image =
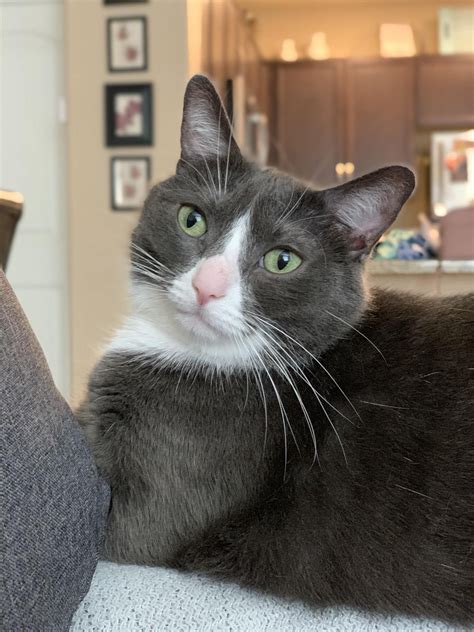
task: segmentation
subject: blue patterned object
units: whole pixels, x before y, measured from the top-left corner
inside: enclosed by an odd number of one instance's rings
[[[374,252],[374,259],[379,260],[383,259],[412,260],[430,259],[435,257],[435,254],[428,242],[422,234],[413,230],[392,229],[376,246]]]

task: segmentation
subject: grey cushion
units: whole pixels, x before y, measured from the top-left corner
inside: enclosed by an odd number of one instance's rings
[[[67,405],[56,389],[39,346],[3,274],[0,269],[0,529],[0,629],[17,632],[25,631],[32,632],[67,630],[73,613],[88,589],[97,563],[97,555],[109,503],[109,489],[99,478],[81,431]]]
[[[311,609],[297,602],[291,603],[228,583],[223,583],[198,575],[180,573],[176,571],[159,568],[120,565],[108,562],[100,562],[98,566],[89,592],[74,617],[71,632],[273,632],[449,632],[458,629],[440,622],[397,616],[386,617],[362,612],[347,608],[331,608]]]

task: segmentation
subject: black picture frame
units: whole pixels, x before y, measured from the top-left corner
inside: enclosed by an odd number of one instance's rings
[[[107,47],[107,66],[109,72],[137,72],[146,71],[148,68],[148,26],[147,17],[142,15],[132,15],[130,16],[111,17],[107,19],[106,25]],[[114,43],[112,30],[115,23],[126,23],[128,22],[140,22],[142,26],[142,35],[143,39],[142,43],[143,63],[136,66],[124,66],[114,65],[113,54],[113,49]]]
[[[153,142],[153,87],[151,83],[143,83],[127,84],[106,84],[105,89],[105,140],[108,147],[152,146]],[[120,132],[120,126],[125,123],[119,122],[119,116],[128,116],[130,120],[129,128],[134,118],[141,129],[134,134],[132,130]],[[133,107],[137,108],[137,96],[139,101],[140,119],[136,119],[137,111],[133,112]],[[126,104],[126,113],[123,112],[123,105],[127,103],[126,99],[128,95],[130,100],[130,107]],[[123,104],[119,105],[118,101],[120,97]]]
[[[140,210],[150,187],[151,173],[151,159],[149,156],[137,155],[122,155],[118,156],[114,156],[110,158],[110,204],[113,211],[133,211]],[[140,195],[140,201],[134,204],[127,204],[119,201],[117,197],[116,166],[127,162],[134,162],[141,163],[145,166],[146,176],[146,180],[143,192],[142,190],[143,195]]]
[[[106,5],[112,5],[131,4],[141,4],[148,3],[148,0],[103,0],[103,4]]]

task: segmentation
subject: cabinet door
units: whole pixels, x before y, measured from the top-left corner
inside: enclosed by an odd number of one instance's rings
[[[347,144],[346,161],[352,162],[355,166],[354,177],[386,165],[397,164],[413,166],[415,162],[415,115],[414,92],[414,68],[412,59],[398,59],[378,60],[350,60],[346,62],[346,74]]]
[[[474,126],[474,55],[420,56],[416,62],[416,74],[417,122],[419,126],[427,127],[450,128],[470,127]]]
[[[289,64],[278,64],[276,70],[276,98],[277,108],[275,129],[276,133],[275,143],[278,157],[278,166],[282,169],[304,179],[312,181],[315,186],[323,188],[334,184],[336,180],[335,164],[343,160],[343,115],[341,111],[342,73],[343,61],[324,61],[322,62],[304,62]]]

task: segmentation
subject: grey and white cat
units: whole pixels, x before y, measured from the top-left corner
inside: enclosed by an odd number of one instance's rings
[[[393,221],[414,187],[414,175],[404,167],[389,167],[329,190],[317,191],[277,171],[257,168],[242,157],[217,94],[208,80],[198,76],[191,79],[185,95],[181,155],[175,175],[152,189],[131,244],[133,314],[118,332],[91,377],[87,396],[78,413],[100,469],[113,490],[104,554],[111,560],[200,570],[265,591],[314,604],[345,604],[386,612],[403,612],[465,622],[474,620],[474,295],[438,300],[368,290],[364,283],[364,262],[375,242]]]

